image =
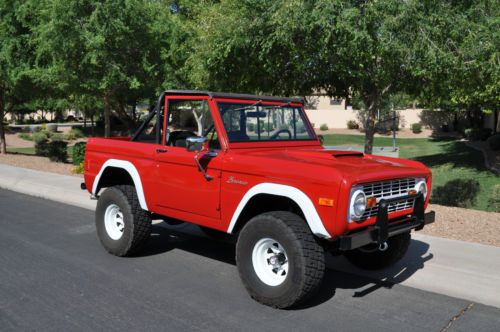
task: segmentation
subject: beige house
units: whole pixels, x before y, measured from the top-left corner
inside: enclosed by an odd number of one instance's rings
[[[357,111],[350,106],[346,106],[346,101],[342,99],[330,98],[326,96],[312,96],[307,98],[308,103],[305,108],[307,115],[316,128],[319,128],[322,124],[326,124],[330,128],[347,128],[347,122],[353,120],[359,123],[360,122],[357,116]],[[420,116],[422,112],[422,109],[408,109],[399,111],[400,119],[400,127],[405,128],[410,128],[411,124],[421,122]]]

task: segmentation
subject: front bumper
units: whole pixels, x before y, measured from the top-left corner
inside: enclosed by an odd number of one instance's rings
[[[375,224],[361,231],[354,233],[340,236],[338,240],[338,249],[344,251],[355,249],[372,243],[383,244],[388,238],[414,229],[417,231],[423,229],[424,226],[435,221],[435,211],[424,213],[424,198],[423,194],[419,193],[415,195],[410,195],[388,199],[382,199],[379,203],[378,211]],[[414,209],[412,215],[402,219],[389,223],[388,212],[388,208],[390,204],[410,199],[414,199]]]

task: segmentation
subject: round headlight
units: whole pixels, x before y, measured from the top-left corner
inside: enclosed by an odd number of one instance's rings
[[[415,189],[418,193],[422,193],[425,200],[427,193],[427,187],[426,182],[422,180],[423,181],[420,181],[416,184]]]
[[[362,217],[366,209],[366,197],[363,191],[359,190],[353,194],[351,202],[351,217],[358,219]]]

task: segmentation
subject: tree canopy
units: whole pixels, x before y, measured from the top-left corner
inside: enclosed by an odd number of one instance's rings
[[[499,111],[499,75],[500,12],[495,0],[453,1],[408,0],[351,1],[345,0],[227,0],[213,1],[191,0],[40,0],[10,1],[0,0],[0,74],[0,119],[7,105],[13,109],[28,106],[34,108],[68,106],[84,110],[99,109],[105,121],[105,136],[110,134],[110,117],[113,112],[132,128],[136,119],[126,109],[140,100],[152,100],[160,90],[171,88],[193,88],[241,92],[304,96],[319,92],[334,97],[358,99],[366,114],[366,152],[371,152],[377,111],[400,95],[419,100],[432,108],[467,110],[474,114]]]

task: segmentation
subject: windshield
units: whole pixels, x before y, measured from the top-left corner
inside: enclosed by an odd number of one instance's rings
[[[230,142],[267,141],[283,140],[287,141],[296,140],[316,140],[315,136],[307,121],[301,107],[290,106],[266,105],[239,103],[218,102],[218,107],[228,138]]]

